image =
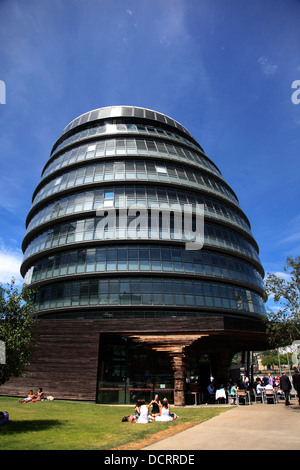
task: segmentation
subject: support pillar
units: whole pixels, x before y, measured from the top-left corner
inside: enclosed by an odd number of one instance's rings
[[[171,363],[174,374],[174,406],[185,406],[185,392],[186,374],[186,370],[185,357],[183,352],[171,355]]]
[[[164,352],[169,355],[174,375],[174,402],[175,406],[185,406],[185,394],[186,372],[185,355],[184,351],[186,347],[190,346],[193,342],[205,336],[209,336],[206,334],[195,334],[155,335],[140,334],[138,335],[127,335],[134,341],[143,342],[149,347],[154,350]]]

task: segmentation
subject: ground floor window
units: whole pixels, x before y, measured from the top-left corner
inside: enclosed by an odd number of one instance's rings
[[[110,403],[135,404],[138,399],[144,399],[149,403],[156,393],[162,400],[165,396],[171,404],[174,400],[174,378],[169,356],[165,353],[161,352],[157,352],[147,347],[146,343],[139,343],[118,334],[105,334],[100,334],[97,402],[100,403]]]

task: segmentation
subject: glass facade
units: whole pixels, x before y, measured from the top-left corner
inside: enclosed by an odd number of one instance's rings
[[[58,169],[78,162],[103,157],[110,157],[113,155],[124,156],[137,155],[149,157],[153,155],[158,158],[163,158],[167,160],[186,162],[213,171],[217,176],[222,177],[218,169],[209,159],[205,158],[203,152],[194,144],[179,136],[172,135],[172,139],[169,133],[162,130],[155,130],[158,137],[164,136],[167,141],[166,143],[150,138],[145,139],[139,138],[123,139],[125,138],[112,139],[108,136],[103,140],[90,144],[83,144],[74,149],[68,150],[75,142],[79,143],[85,140],[90,136],[94,137],[94,130],[80,132],[78,139],[73,139],[76,135],[66,140],[57,148],[45,170],[43,176],[46,177]],[[120,133],[124,134],[125,129],[130,126],[123,124],[122,125],[110,126],[110,130],[114,129],[116,134]],[[137,135],[141,134],[140,130],[140,126],[132,126],[131,132],[135,131]],[[183,146],[176,145],[177,141],[185,145]],[[121,132],[120,127],[125,128]],[[60,152],[64,149],[63,153]]]
[[[136,205],[142,208],[171,208],[175,206],[180,206],[183,210],[184,204],[188,204],[194,207],[197,203],[203,205],[205,214],[211,219],[219,220],[221,224],[227,221],[237,226],[240,231],[245,231],[250,234],[250,229],[245,217],[233,207],[228,206],[219,200],[192,193],[187,191],[179,191],[175,189],[167,189],[162,187],[118,186],[110,186],[103,189],[96,189],[87,191],[79,192],[61,198],[57,197],[54,202],[44,205],[32,215],[27,230],[29,232],[36,227],[45,223],[56,219],[60,219],[79,212],[84,213],[104,208],[109,195],[111,196],[112,207],[117,209],[124,208],[129,208]]]
[[[144,182],[169,183],[179,187],[195,188],[199,192],[202,186],[206,192],[217,197],[219,195],[236,203],[237,201],[235,195],[224,183],[219,181],[211,176],[194,169],[189,169],[175,165],[163,163],[149,162],[142,160],[134,161],[130,159],[125,161],[120,160],[118,161],[95,164],[88,164],[83,167],[76,168],[53,179],[43,185],[36,195],[33,202],[33,206],[53,196],[71,188],[104,182],[128,181],[130,182],[140,181]]]
[[[39,310],[55,309],[81,306],[85,307],[102,306],[168,306],[188,308],[216,309],[237,311],[253,313],[260,313],[263,306],[263,302],[260,296],[247,289],[219,283],[211,283],[191,280],[136,277],[123,279],[119,276],[112,279],[100,280],[86,280],[70,282],[62,282],[58,284],[48,285],[39,289],[36,298],[36,305]],[[99,318],[103,317],[104,311],[99,309]],[[121,315],[126,318],[126,311]],[[141,313],[137,312],[138,318]]]
[[[189,132],[178,122],[163,114],[143,108],[124,106],[112,106],[91,111],[78,117],[67,126],[55,144],[33,195],[32,204],[26,222],[26,233],[22,245],[24,256],[21,271],[27,285],[37,289],[36,300],[37,315],[42,318],[122,318],[142,318],[213,315],[218,314],[257,317],[264,315],[263,287],[264,272],[259,259],[258,248],[247,219],[234,192],[225,181],[220,171]],[[195,230],[198,205],[204,208],[203,248],[199,249],[187,248],[190,232]],[[183,219],[178,218],[188,205],[191,211],[192,228],[186,233]],[[135,379],[125,376],[131,387]],[[123,351],[117,361],[121,368]],[[113,382],[108,374],[104,383]],[[102,387],[101,393],[105,393],[110,391]]]
[[[105,334],[101,334],[100,339],[99,363],[97,397],[97,401],[101,403],[127,403],[136,404],[138,399],[145,399],[148,404],[157,393],[168,398],[169,402],[173,402],[174,379],[168,355],[145,349],[143,345],[134,342],[120,335]]]
[[[140,272],[185,274],[196,278],[201,277],[212,277],[219,279],[228,278],[246,283],[252,284],[263,289],[263,283],[259,271],[245,262],[226,255],[216,254],[204,250],[194,251],[182,250],[172,247],[152,245],[135,246],[121,245],[117,247],[108,247],[65,251],[52,256],[48,256],[39,260],[30,267],[25,276],[25,283],[30,284],[41,280],[84,273],[102,273],[104,276],[106,272]]]

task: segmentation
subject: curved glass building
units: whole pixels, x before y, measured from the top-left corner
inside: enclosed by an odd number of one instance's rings
[[[180,350],[184,357],[189,347],[192,351],[202,338],[216,334],[217,329],[209,328],[210,334],[203,326],[204,319],[215,320],[222,318],[224,335],[228,330],[223,325],[230,325],[231,332],[239,322],[248,322],[245,331],[260,331],[261,320],[264,314],[264,272],[259,257],[257,244],[251,232],[250,224],[239,203],[237,196],[224,179],[220,171],[189,132],[178,122],[163,114],[145,108],[128,106],[113,106],[94,110],[80,116],[67,125],[55,144],[33,195],[32,204],[26,222],[26,232],[23,242],[24,257],[21,269],[26,284],[36,289],[36,313],[40,320],[104,321],[116,333],[121,324],[137,344],[147,344],[157,351],[162,349],[162,333],[166,332],[164,327],[153,336],[152,324],[168,325],[169,336],[177,339],[172,346],[166,339],[163,349],[174,359],[175,344],[179,344],[183,334],[187,337]],[[245,339],[247,350],[250,343],[255,345],[255,336]],[[132,324],[145,325],[138,331],[132,331]],[[194,325],[190,331],[181,325]]]

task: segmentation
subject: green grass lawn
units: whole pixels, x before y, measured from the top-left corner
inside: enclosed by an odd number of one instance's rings
[[[226,407],[195,407],[171,408],[179,415],[179,419],[166,423],[153,422],[148,424],[125,423],[121,422],[122,417],[133,413],[133,406],[108,406],[82,402],[60,401],[46,401],[35,403],[18,403],[18,398],[0,397],[0,410],[9,412],[9,423],[0,426],[0,450],[108,450],[138,442],[171,427],[184,423],[197,424],[230,409]]]

